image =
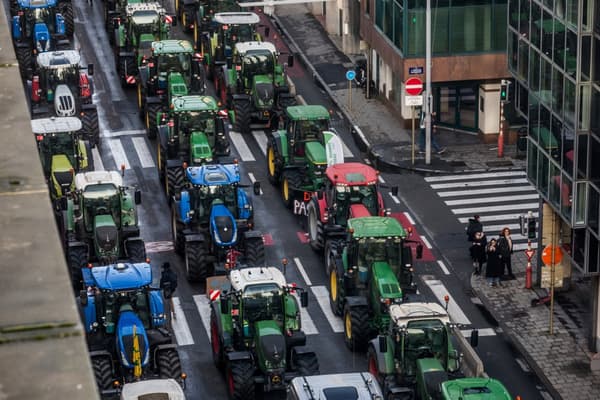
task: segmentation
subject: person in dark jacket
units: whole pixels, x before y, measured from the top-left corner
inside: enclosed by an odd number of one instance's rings
[[[474,272],[475,275],[480,275],[483,265],[486,261],[486,252],[487,238],[484,232],[476,232],[470,250],[471,257],[473,262]]]
[[[474,215],[474,217],[469,219],[469,221],[468,225],[466,229],[467,239],[469,242],[473,242],[474,240],[475,233],[479,232],[483,232],[483,225],[480,220],[480,216],[478,215]]]
[[[510,235],[510,229],[506,226],[501,232],[498,241],[498,251],[500,252],[501,258],[502,273],[509,279],[515,279],[515,276],[513,275],[512,268],[511,258],[513,251],[513,244],[512,239]]]
[[[489,286],[498,286],[500,283],[500,277],[502,274],[501,256],[497,248],[497,243],[496,239],[491,239],[487,247],[486,253],[487,255],[486,276]]]

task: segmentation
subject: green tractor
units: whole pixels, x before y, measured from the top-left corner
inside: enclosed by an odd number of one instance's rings
[[[134,4],[138,4],[155,3],[155,0],[104,0],[104,11],[105,27],[110,44],[113,45],[116,37],[114,33],[120,20],[125,20],[127,17],[127,6]]]
[[[184,32],[192,32],[194,39],[194,43],[199,47],[201,42],[201,35],[208,37],[214,28],[213,23],[213,18],[216,13],[231,12],[240,12],[241,8],[236,1],[232,0],[175,0],[175,9],[181,23]]]
[[[483,377],[472,377],[470,378],[462,378],[443,382],[440,389],[434,388],[421,396],[422,399],[434,399],[439,398],[445,400],[461,400],[466,398],[476,400],[512,400],[512,397],[504,385],[499,381],[495,379]],[[434,392],[436,394],[441,393],[441,397],[434,397]]]
[[[169,38],[172,18],[166,15],[165,9],[158,3],[135,3],[126,5],[124,19],[118,18],[114,32],[116,47],[115,51],[116,57],[117,71],[123,86],[135,84],[139,66],[144,58],[150,58],[152,42],[156,41],[165,40]]]
[[[267,173],[269,181],[274,185],[280,185],[282,197],[286,207],[291,208],[297,198],[309,199],[311,193],[322,189],[326,180],[325,171],[328,166],[343,162],[344,158],[342,141],[330,128],[330,114],[325,107],[318,105],[288,106],[285,110],[285,128],[272,133],[267,144]]]
[[[138,71],[137,91],[140,114],[145,121],[147,134],[150,139],[155,138],[157,133],[158,113],[162,110],[167,110],[173,97],[204,93],[205,89],[204,69],[201,64],[199,55],[195,53],[193,48],[189,41],[183,40],[164,40],[151,43],[151,57],[142,59]]]
[[[406,292],[416,292],[416,284],[413,279],[412,248],[408,246],[407,233],[395,218],[373,216],[348,219],[347,236],[345,240],[334,239],[327,241],[325,251],[327,272],[329,276],[329,288],[331,308],[335,314],[343,316],[345,342],[348,348],[355,351],[365,350],[370,339],[387,328],[389,321],[388,308],[393,304],[398,304],[404,301]],[[417,247],[417,259],[421,256],[422,248]]]
[[[387,332],[370,342],[367,355],[369,372],[375,376],[383,387],[384,396],[389,399],[438,399],[457,400],[465,397],[458,395],[469,386],[473,391],[468,390],[463,393],[485,395],[487,391],[498,394],[499,385],[491,385],[484,389],[490,378],[478,378],[478,384],[473,380],[465,380],[465,370],[462,365],[463,355],[458,349],[469,348],[474,357],[478,357],[472,348],[477,345],[477,331],[472,332],[470,345],[456,325],[452,323],[445,308],[436,303],[405,303],[391,305],[389,309],[390,323]],[[473,398],[489,399],[487,398],[508,399],[505,397],[473,396]],[[445,387],[445,395],[442,397],[442,387]],[[504,388],[501,394],[507,394]],[[476,391],[475,387],[481,388]]]
[[[43,171],[49,186],[50,193],[53,203],[75,189],[74,182],[75,173],[94,170],[93,160],[90,142],[81,139],[80,132],[82,125],[81,121],[75,117],[54,117],[50,118],[31,120],[32,130],[36,138]]]
[[[274,267],[232,269],[227,277],[221,276],[207,278],[207,294],[212,301],[210,322],[211,344],[213,360],[218,369],[225,371],[228,392],[231,399],[254,400],[257,383],[264,391],[284,390],[291,379],[298,376],[315,375],[319,373],[318,359],[315,353],[306,347],[306,336],[301,327],[300,306],[305,307],[308,302],[307,292],[299,288],[287,284],[284,273]],[[300,305],[294,292],[300,292]]]
[[[219,110],[216,100],[210,96],[180,96],[172,99],[169,112],[159,113],[157,164],[159,176],[164,185],[168,198],[179,193],[185,182],[185,167],[201,165],[207,163],[218,162],[218,158],[230,155],[230,143],[225,134],[224,112]]]
[[[116,171],[94,171],[79,173],[75,176],[75,189],[62,204],[61,221],[61,228],[67,251],[67,259],[74,287],[78,290],[82,288],[82,269],[94,263],[105,265],[122,260],[133,262],[143,262],[146,258],[144,242],[140,236],[136,206],[141,203],[141,193],[130,189],[123,185],[122,175]]]
[[[287,64],[281,64],[278,60],[279,54],[272,43],[253,41],[249,42],[239,42],[235,44],[232,56],[228,58],[227,63],[216,70],[216,85],[221,101],[234,111],[234,128],[237,132],[250,133],[252,122],[268,128],[276,124],[286,108],[296,104],[295,97],[290,92],[285,73],[286,65],[293,66],[293,56],[289,55]]]

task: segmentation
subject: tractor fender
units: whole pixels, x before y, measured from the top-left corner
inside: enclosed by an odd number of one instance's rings
[[[291,349],[291,359],[294,360],[299,356],[310,354],[315,355],[313,356],[317,357],[316,353],[310,347],[306,346],[297,346]]]
[[[188,242],[203,242],[207,239],[205,239],[205,235],[201,233],[187,233],[189,234],[185,234],[185,241]]]
[[[135,53],[130,51],[120,51],[119,53],[119,57],[121,58],[125,58],[129,57],[131,58],[135,58]]]
[[[288,158],[287,135],[285,131],[281,130],[272,133],[272,139],[278,154],[285,160],[289,159]]]
[[[286,348],[291,349],[292,347],[295,351],[296,348],[300,348],[306,345],[306,334],[302,331],[292,331],[291,337],[286,335],[285,338]]]
[[[29,48],[31,47],[29,43],[25,42],[19,42],[19,41],[15,43],[15,47],[20,48]]]
[[[68,247],[71,248],[81,247],[86,249],[87,252],[88,250],[88,244],[84,242],[78,241],[71,241],[68,243]]]
[[[182,163],[180,159],[168,159],[166,163],[166,165],[167,169],[180,168],[182,168]]]
[[[249,102],[251,101],[251,97],[249,95],[245,94],[233,94],[233,100],[236,101],[244,101],[244,100]]]
[[[389,374],[393,374],[395,370],[393,352],[394,344],[389,336],[385,336],[387,343],[388,352],[382,353],[379,347],[379,337],[374,338],[369,342],[369,346],[373,349],[376,356],[377,366],[380,373],[385,375]]]
[[[368,307],[368,302],[366,297],[362,296],[347,296],[345,300],[349,307],[353,308],[354,307],[361,307],[363,306]]]
[[[155,96],[148,96],[150,97],[146,97],[146,104],[161,104],[161,100],[159,97]]]
[[[90,351],[90,358],[106,358],[110,359],[111,363],[111,365],[113,364],[113,360],[112,356],[110,352],[106,350],[98,350],[94,351]]]
[[[313,195],[313,201],[317,203],[317,205],[316,209],[317,209],[319,214],[317,215],[318,219],[319,220],[324,224],[328,223],[326,222],[324,218],[327,212],[327,206],[325,196],[323,196],[320,200],[317,195]]]
[[[256,230],[251,230],[243,232],[243,236],[244,240],[256,238],[262,238],[263,237],[261,232]]]
[[[90,103],[88,104],[83,104],[81,105],[81,109],[85,111],[94,110],[96,110],[97,109],[96,104]]]
[[[216,322],[219,335],[223,341],[223,346],[229,346],[233,343],[232,337],[230,332],[225,330],[223,326],[223,315],[220,310],[220,298],[219,301],[215,301],[211,302],[211,308],[214,313],[216,317]],[[224,301],[228,301],[225,298]]]
[[[140,237],[132,237],[124,239],[123,244],[124,242],[124,247],[127,248],[127,244],[130,243],[135,243],[137,242],[142,244],[143,246],[144,244],[144,240]]]
[[[160,146],[164,149],[168,149],[168,143],[169,129],[168,125],[164,124],[166,125],[158,125],[157,128],[157,135],[160,142]]]
[[[252,360],[252,356],[250,352],[246,351],[233,351],[235,352],[231,352],[227,353],[227,361],[231,361]]]

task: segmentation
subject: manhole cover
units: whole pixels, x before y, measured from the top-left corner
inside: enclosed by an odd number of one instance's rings
[[[501,160],[499,161],[490,161],[486,162],[486,165],[490,167],[503,167],[514,166],[513,162],[509,160]]]

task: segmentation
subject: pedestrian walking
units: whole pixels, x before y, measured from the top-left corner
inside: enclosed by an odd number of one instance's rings
[[[426,135],[425,118],[425,114],[422,110],[421,114],[420,123],[419,144],[418,142],[419,149],[419,153],[424,154],[426,150]],[[439,145],[435,139],[435,134],[436,128],[434,123],[436,114],[435,112],[431,112],[431,124],[432,128],[431,139],[431,148],[438,154],[443,154],[446,150],[446,148]]]
[[[473,242],[475,237],[476,232],[483,232],[483,225],[480,220],[480,216],[476,214],[474,217],[469,219],[469,221],[468,225],[466,229],[467,239],[469,242]]]
[[[470,248],[470,252],[473,263],[474,273],[475,275],[479,275],[482,271],[483,265],[486,261],[486,252],[487,238],[484,232],[479,231],[475,233],[474,239]]]
[[[515,279],[512,270],[512,262],[513,244],[512,239],[510,235],[510,229],[506,226],[501,232],[498,241],[498,250],[501,256],[501,262],[503,274],[507,279]]]
[[[500,277],[502,273],[501,257],[497,248],[497,243],[496,239],[491,239],[486,249],[487,262],[486,267],[486,278],[490,287],[494,287],[500,285]]]
[[[163,292],[163,296],[166,301],[165,304],[168,305],[168,309],[166,313],[169,317],[168,319],[169,327],[171,324],[171,320],[176,318],[174,311],[172,296],[177,287],[177,274],[171,269],[169,261],[162,264],[162,269],[160,283],[160,287]]]

